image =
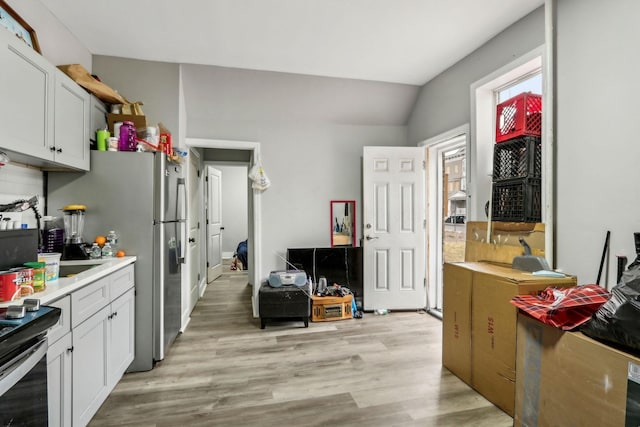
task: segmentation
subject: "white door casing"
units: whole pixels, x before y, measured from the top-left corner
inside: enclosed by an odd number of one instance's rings
[[[425,236],[425,180],[424,171],[425,149],[421,147],[363,147],[363,250],[364,310],[391,309],[421,309],[426,307]]]
[[[222,246],[221,237],[222,215],[222,204],[221,200],[222,192],[222,175],[221,171],[210,166],[207,166],[207,198],[208,202],[207,211],[207,282],[209,283],[221,275],[222,271]]]
[[[188,317],[198,301],[200,288],[199,286],[202,275],[202,270],[200,262],[200,252],[202,248],[200,241],[200,231],[199,227],[200,223],[201,203],[200,178],[201,162],[196,150],[190,150],[189,159],[189,208],[188,212],[189,220],[189,233],[187,246],[188,250],[187,260],[189,264],[189,278],[187,294],[183,300],[187,301],[183,317]]]

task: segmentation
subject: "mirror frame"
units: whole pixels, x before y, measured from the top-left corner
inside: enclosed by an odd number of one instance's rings
[[[356,200],[330,200],[330,231],[331,247],[341,246],[342,247],[357,247],[356,208]],[[334,211],[337,213],[334,209],[335,206],[339,210],[344,208],[339,205],[349,204],[351,207],[351,219],[350,224],[352,232],[350,236],[350,242],[345,244],[338,243],[334,240],[335,232],[334,218],[338,217],[334,215]],[[344,219],[344,214],[342,213],[339,215]]]

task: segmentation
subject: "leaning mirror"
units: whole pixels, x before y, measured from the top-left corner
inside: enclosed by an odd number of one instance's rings
[[[340,246],[355,247],[357,242],[356,237],[356,206],[354,200],[332,200],[330,205],[331,235],[331,247]]]

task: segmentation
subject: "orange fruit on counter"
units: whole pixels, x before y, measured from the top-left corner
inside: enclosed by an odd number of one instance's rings
[[[104,236],[97,236],[95,239],[95,244],[96,242],[99,246],[103,246],[106,242],[106,237]]]
[[[124,257],[126,255],[124,251],[122,250],[118,250],[116,253],[116,257]]]

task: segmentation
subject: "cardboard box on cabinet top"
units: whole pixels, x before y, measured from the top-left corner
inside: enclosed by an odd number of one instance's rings
[[[448,368],[493,403],[512,416],[514,412],[516,369],[516,338],[518,310],[509,302],[514,295],[533,294],[550,286],[567,287],[576,286],[576,278],[571,276],[564,278],[551,278],[535,276],[528,272],[518,271],[504,265],[480,262],[444,264],[443,316],[443,365]]]
[[[104,83],[96,79],[80,64],[67,64],[56,67],[66,74],[78,84],[94,95],[103,102],[110,104],[128,104],[127,100],[113,89]]]
[[[107,113],[107,119],[108,129],[113,136],[114,123],[119,122],[129,121],[133,122],[135,128],[137,129],[146,128],[147,124],[146,116],[142,115],[121,114],[117,114]]]

